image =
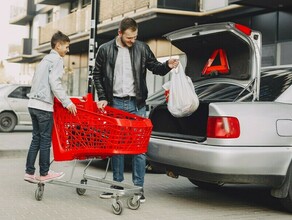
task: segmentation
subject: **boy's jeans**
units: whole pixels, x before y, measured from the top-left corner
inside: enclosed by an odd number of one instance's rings
[[[40,152],[39,157],[40,175],[43,176],[47,175],[50,165],[50,155],[51,141],[53,122],[53,112],[50,112],[32,108],[29,108],[29,112],[32,120],[32,128],[33,126],[32,135],[32,139],[30,147],[28,152],[26,164],[26,173],[31,174],[35,174],[35,163],[37,156],[39,150]]]
[[[145,170],[146,162],[146,158],[145,154],[140,154],[136,155],[133,155],[132,160],[132,180],[135,186],[138,186],[143,187],[144,183]],[[113,103],[112,107],[126,111],[144,117],[146,116],[146,106],[141,109],[137,110],[136,104],[136,100],[134,98],[130,99],[123,99],[113,97]],[[124,179],[124,155],[116,155],[112,157],[111,162],[112,160],[113,180],[121,183]]]

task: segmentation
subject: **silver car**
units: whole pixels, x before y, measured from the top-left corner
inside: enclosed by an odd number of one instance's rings
[[[31,125],[32,123],[28,110],[27,104],[29,99],[28,100],[27,94],[30,92],[31,86],[27,85],[2,84],[1,84],[0,89],[0,132],[8,132],[13,131],[16,125]]]
[[[153,168],[167,173],[171,177],[185,176],[195,185],[205,188],[216,188],[228,183],[237,184],[261,184],[271,188],[271,194],[280,200],[287,210],[292,211],[292,88],[292,66],[260,67],[261,56],[261,34],[248,28],[231,23],[221,23],[193,27],[168,34],[167,38],[176,46],[186,53],[187,59],[186,72],[193,80],[196,91],[200,100],[199,108],[190,117],[176,118],[171,115],[165,103],[159,104],[156,100],[163,102],[163,91],[147,99],[148,105],[157,105],[151,111],[149,116],[153,124],[153,131],[150,141],[147,156],[150,163]],[[213,65],[211,56],[218,48],[224,50],[223,61]]]

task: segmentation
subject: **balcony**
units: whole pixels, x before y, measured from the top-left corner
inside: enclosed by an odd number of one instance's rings
[[[36,4],[40,4],[53,5],[59,5],[63,3],[69,2],[72,0],[34,0],[35,5]]]
[[[139,39],[146,41],[153,38],[158,38],[169,32],[182,28],[193,25],[197,22],[200,23],[205,22],[210,17],[216,19],[216,14],[221,14],[230,11],[237,10],[241,6],[233,5],[204,12],[200,11],[201,0],[131,0],[99,0],[99,7],[97,30],[97,40],[99,44],[103,43],[116,36],[119,23],[124,17],[132,17],[139,23]],[[47,52],[51,49],[49,43],[52,35],[58,30],[60,30],[69,36],[71,41],[70,48],[70,53],[76,53],[88,50],[88,41],[90,33],[91,9],[91,4],[86,7],[78,10],[56,21],[47,24],[39,29],[39,45],[37,50],[43,52]]]
[[[42,50],[42,45],[50,42],[52,36],[56,31],[60,30],[64,33],[70,37],[71,43],[75,43],[89,39],[90,24],[91,16],[91,7],[90,5],[82,9],[72,13],[56,21],[49,23],[43,27],[40,27],[39,32],[39,42],[40,48],[39,46],[38,50]]]
[[[99,21],[102,22],[109,20],[112,20],[118,17],[123,16],[132,15],[138,13],[143,13],[143,12],[147,13],[148,10],[152,8],[158,8],[174,10],[189,11],[198,11],[198,4],[199,0],[192,0],[194,1],[186,0],[179,0],[181,1],[173,0],[115,0],[111,1],[105,0],[100,0],[100,12]]]
[[[36,61],[37,60],[41,59],[42,55],[40,54],[33,54],[32,51],[33,43],[33,39],[29,38],[23,38],[22,40],[22,44],[20,45],[9,45],[7,62],[18,63],[31,63]]]
[[[264,1],[260,0],[228,0],[229,4],[237,4],[249,6],[256,7],[265,8],[278,9],[291,8],[292,6],[292,1],[290,0],[268,0]]]
[[[107,40],[112,38],[117,35],[117,31],[119,23],[124,17],[132,17],[139,23],[139,40],[147,40],[153,38],[161,37],[165,34],[172,31],[199,23],[207,22],[210,17],[216,18],[216,14],[223,14],[229,11],[237,10],[240,6],[235,5],[223,7],[215,7],[211,10],[207,11],[200,11],[200,6],[204,0],[129,0],[115,0],[111,1],[105,0],[100,0],[99,24],[97,26],[97,38]],[[217,6],[217,2],[213,4]]]
[[[10,19],[9,23],[11,24],[20,25],[25,25],[31,21],[32,21],[36,11],[36,7],[33,0],[22,0],[20,4],[11,6],[10,15]]]
[[[97,32],[100,37],[108,39],[116,35],[119,21],[124,17],[133,17],[139,24],[139,37],[148,38],[160,36],[172,30],[194,24],[194,17],[199,11],[199,4],[200,0],[179,0],[181,1],[173,0],[116,0],[112,1],[104,0],[100,0],[100,4],[99,23]]]

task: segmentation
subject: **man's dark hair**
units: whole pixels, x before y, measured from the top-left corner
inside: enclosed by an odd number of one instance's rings
[[[58,31],[52,36],[51,41],[51,48],[53,48],[53,50],[58,42],[62,43],[69,42],[70,42],[70,41],[69,37],[61,32],[62,31]]]
[[[123,33],[128,29],[132,29],[130,30],[135,31],[138,29],[138,25],[134,19],[126,17],[127,18],[125,18],[121,21],[119,26],[119,30]]]

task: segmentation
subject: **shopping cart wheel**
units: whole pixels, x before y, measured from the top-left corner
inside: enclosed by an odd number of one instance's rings
[[[127,204],[129,208],[133,210],[137,210],[140,206],[140,200],[138,199],[134,196],[130,197],[127,199]]]
[[[35,192],[35,197],[37,201],[41,201],[43,196],[44,190],[44,184],[43,183],[39,183],[37,188]]]
[[[114,202],[113,202],[112,206],[113,212],[114,214],[119,215],[122,213],[123,209],[123,205],[121,201],[117,200]]]
[[[76,191],[78,195],[84,195],[86,191],[86,189],[82,188],[76,188]],[[82,184],[87,184],[87,180],[85,179],[83,179],[79,182]]]

